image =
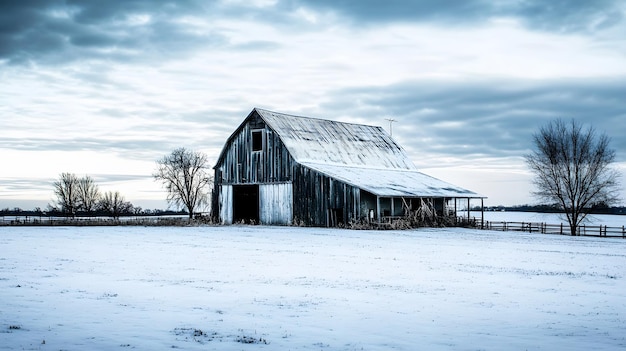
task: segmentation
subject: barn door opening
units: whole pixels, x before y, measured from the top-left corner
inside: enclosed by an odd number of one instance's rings
[[[329,226],[331,227],[342,227],[344,226],[343,209],[341,208],[336,208],[328,210],[330,211]]]
[[[240,222],[251,223],[259,223],[259,185],[233,185],[233,222],[236,223]]]

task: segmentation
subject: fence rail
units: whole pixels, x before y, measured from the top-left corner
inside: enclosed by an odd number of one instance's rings
[[[75,226],[92,225],[108,225],[131,224],[146,224],[170,221],[180,221],[189,217],[186,215],[137,215],[121,216],[117,218],[101,216],[81,216],[71,217],[39,215],[0,215],[0,226],[13,226],[17,225],[30,226],[44,226],[67,225]]]
[[[569,226],[562,223],[560,224],[549,224],[541,222],[517,222],[495,221],[485,221],[482,227],[487,230],[516,231],[534,233],[549,234],[570,235],[570,231]],[[626,227],[612,227],[604,225],[586,225],[584,224],[578,227],[577,235],[582,236],[605,237],[626,238]],[[477,221],[477,226],[480,227],[480,221]]]

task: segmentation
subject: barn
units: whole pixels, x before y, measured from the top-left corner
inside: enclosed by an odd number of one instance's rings
[[[213,216],[225,224],[246,222],[279,225],[337,226],[359,222],[379,222],[419,210],[432,215],[456,215],[457,202],[470,204],[470,199],[481,199],[481,205],[483,197],[473,192],[429,176],[418,171],[404,150],[380,127],[290,115],[254,108],[227,140],[214,168]]]

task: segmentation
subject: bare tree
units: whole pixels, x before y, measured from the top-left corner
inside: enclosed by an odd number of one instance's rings
[[[116,192],[108,191],[102,195],[98,203],[99,209],[110,214],[114,219],[118,219],[121,214],[129,213],[132,212],[132,203],[125,201],[125,198],[117,190]]]
[[[593,127],[585,128],[573,119],[570,124],[558,119],[541,128],[539,132],[533,135],[534,149],[531,153],[525,156],[527,164],[535,176],[534,181],[536,188],[535,195],[548,202],[558,204],[565,213],[570,229],[570,235],[576,235],[578,227],[592,211],[594,205],[602,204],[609,205],[619,201],[618,195],[619,185],[619,172],[610,167],[615,159],[615,151],[609,148],[610,138],[605,134],[597,134]]]
[[[54,182],[54,194],[57,196],[56,203],[61,211],[68,215],[74,216],[79,207],[79,198],[78,179],[74,173],[62,173],[57,181]]]
[[[81,209],[87,212],[91,212],[95,210],[97,205],[100,198],[100,193],[98,187],[90,176],[85,176],[85,177],[78,179],[78,197],[79,205]]]
[[[185,207],[188,211],[190,220],[192,218],[195,209],[209,202],[209,193],[212,181],[211,177],[207,172],[209,167],[207,157],[204,153],[188,150],[184,148],[178,148],[168,155],[157,161],[157,170],[153,175],[156,181],[161,181],[168,193],[167,198],[168,203]]]

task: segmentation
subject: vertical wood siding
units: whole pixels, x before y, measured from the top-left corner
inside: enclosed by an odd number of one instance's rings
[[[216,171],[216,175],[221,177],[216,180],[223,184],[255,184],[291,181],[291,169],[294,162],[278,136],[257,116],[253,116],[234,136],[228,144]],[[253,151],[252,144],[252,131],[261,131],[263,136],[263,147],[261,151]]]
[[[222,224],[232,224],[233,220],[233,209],[232,205],[233,201],[233,187],[230,185],[219,185],[219,202],[220,220]]]
[[[328,226],[332,224],[331,218],[334,211],[341,210],[341,218],[337,218],[338,221],[346,224],[351,221],[356,221],[361,217],[360,210],[360,191],[359,189],[328,177],[318,172],[298,164],[294,166],[294,179],[293,183],[294,191],[294,207],[293,212],[295,220],[306,225],[317,226]]]
[[[280,183],[276,184],[265,184],[259,186],[260,208],[260,222],[263,224],[268,224],[289,225],[292,223],[293,213],[293,188],[291,183]]]

